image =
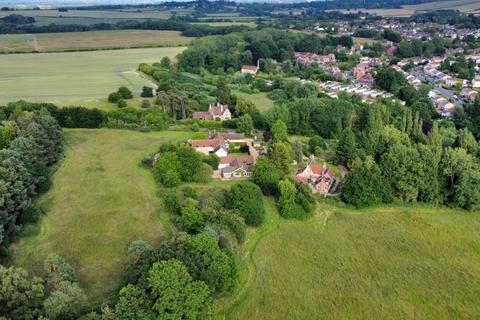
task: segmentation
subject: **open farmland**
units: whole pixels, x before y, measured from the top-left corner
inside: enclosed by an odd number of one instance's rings
[[[65,130],[66,150],[65,158],[59,169],[53,176],[53,186],[48,193],[40,198],[39,205],[46,213],[39,223],[25,228],[24,235],[17,246],[15,257],[16,265],[22,266],[35,273],[41,272],[44,258],[51,253],[59,253],[75,266],[81,286],[85,288],[90,300],[96,302],[115,293],[121,283],[127,248],[130,242],[139,239],[157,243],[169,230],[169,220],[167,215],[160,211],[160,202],[156,195],[156,185],[151,174],[139,165],[142,158],[155,150],[162,142],[184,140],[191,134],[179,132],[141,133],[135,131],[106,129],[96,130],[76,130]]]
[[[314,314],[316,319],[454,319],[478,318],[480,311],[478,301],[480,297],[480,253],[477,249],[480,245],[480,214],[441,209],[415,208],[384,208],[356,211],[345,209],[322,207],[314,217],[307,221],[290,221],[279,219],[274,210],[269,209],[265,225],[259,231],[262,235],[261,241],[250,234],[242,268],[242,282],[245,286],[219,304],[218,318],[231,319],[310,319]]]
[[[60,12],[57,10],[16,10],[15,14],[37,18],[38,17],[64,17],[68,18],[75,17],[110,19],[168,19],[171,15],[171,11],[147,10],[138,12],[135,10],[130,11],[126,10],[70,10],[67,12]],[[10,12],[6,12],[0,11],[0,17],[11,14]]]
[[[143,47],[160,47],[183,46],[187,45],[191,40],[191,38],[182,36],[179,31],[137,30],[114,30],[112,31],[72,32],[58,33],[25,34],[11,35],[0,35],[0,53],[19,52],[54,52],[65,51],[86,50],[109,49]]]
[[[159,61],[164,56],[168,56],[173,59],[179,52],[184,51],[184,47],[175,47],[171,48],[160,48],[117,50],[82,52],[60,53],[24,54],[6,55],[0,56],[0,104],[21,99],[35,101],[89,100],[97,98],[104,98],[111,92],[124,85],[138,93],[144,85],[151,85],[150,81],[139,76],[135,70],[140,62],[151,63]]]

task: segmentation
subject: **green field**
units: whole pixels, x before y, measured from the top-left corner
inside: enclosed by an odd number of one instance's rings
[[[251,101],[255,103],[255,104],[259,110],[260,111],[265,111],[272,107],[274,103],[274,102],[267,97],[267,93],[263,92],[256,93],[250,94],[237,90],[233,90],[232,94],[233,93],[239,97],[241,97]]]
[[[145,133],[123,130],[87,130],[77,129],[65,130],[66,156],[58,171],[53,175],[53,186],[49,192],[40,198],[38,204],[47,213],[37,225],[27,227],[15,250],[15,264],[24,267],[35,273],[41,272],[43,259],[50,253],[59,253],[75,266],[81,286],[84,287],[92,302],[100,302],[116,292],[121,282],[122,272],[126,257],[126,250],[129,243],[140,238],[155,243],[169,230],[169,221],[167,215],[159,211],[160,205],[152,175],[145,169],[139,166],[139,161],[151,152],[163,142],[189,138],[190,134],[179,132]]]
[[[70,10],[67,12],[60,12],[57,10],[18,10],[14,12],[19,15],[28,16],[36,18],[41,17],[46,17],[69,18],[76,17],[110,19],[168,19],[171,15],[171,11],[147,10],[139,12],[135,10],[130,11],[128,10]],[[10,12],[0,11],[0,17],[2,17],[11,14]]]
[[[384,208],[360,211],[324,207],[309,221],[286,221],[279,218],[274,209],[269,210],[266,224],[248,240],[241,267],[243,288],[238,288],[234,294],[218,303],[218,318],[232,319],[471,319],[480,317],[480,264],[480,233],[480,214],[441,209],[411,208]]]
[[[4,55],[0,57],[0,104],[21,99],[35,101],[45,101],[52,102],[73,101],[92,100],[104,98],[111,92],[124,85],[138,93],[143,85],[151,85],[150,81],[139,76],[135,71],[140,62],[151,63],[159,61],[164,56],[174,57],[184,49],[184,47],[174,47],[170,48],[160,48],[117,50],[84,52]]]
[[[107,31],[75,32],[55,33],[28,34],[8,35],[0,35],[0,53],[37,52],[51,52],[74,51],[106,49],[133,48],[138,47],[161,47],[184,46],[188,44],[192,38],[182,36],[180,32],[176,31],[154,30],[109,30]]]

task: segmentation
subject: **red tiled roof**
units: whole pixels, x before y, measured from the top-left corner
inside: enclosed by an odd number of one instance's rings
[[[253,156],[249,155],[243,155],[241,156],[230,156],[220,157],[220,164],[229,164],[233,162],[233,161],[237,159],[240,161],[247,163],[253,163]]]
[[[195,148],[200,147],[215,147],[220,145],[221,143],[219,139],[205,139],[201,140],[192,140],[191,142],[191,146]]]

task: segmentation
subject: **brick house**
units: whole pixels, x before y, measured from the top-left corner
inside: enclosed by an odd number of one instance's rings
[[[194,112],[193,117],[200,120],[217,120],[222,121],[231,119],[231,113],[228,107],[228,105],[223,105],[217,102],[216,106],[210,103],[208,111],[204,112],[202,111],[198,112]]]
[[[311,157],[306,167],[298,170],[293,179],[298,182],[307,184],[316,192],[325,194],[329,192],[332,186],[335,179],[335,175],[333,171],[325,166],[325,164],[322,166],[317,165],[314,157]]]

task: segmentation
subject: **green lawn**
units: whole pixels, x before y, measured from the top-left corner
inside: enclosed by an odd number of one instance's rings
[[[480,214],[440,209],[414,208],[383,208],[361,211],[333,208],[325,206],[309,221],[287,221],[279,219],[274,209],[270,208],[266,225],[259,230],[260,236],[255,232],[247,242],[241,269],[241,286],[231,295],[217,303],[217,316],[222,319],[453,319],[471,319],[480,317],[480,250]]]
[[[35,273],[41,273],[43,260],[49,253],[57,253],[65,257],[76,269],[81,286],[85,289],[92,302],[100,302],[116,293],[121,282],[127,247],[130,242],[141,238],[156,244],[170,227],[168,215],[161,210],[161,203],[156,194],[157,188],[150,172],[139,166],[139,161],[155,149],[163,142],[189,139],[191,133],[175,132],[141,133],[133,131],[104,129],[94,130],[74,129],[65,131],[66,151],[64,160],[53,176],[53,185],[49,192],[39,199],[38,204],[46,213],[38,224],[29,226],[24,229],[24,235],[16,245],[15,264]]]
[[[150,81],[139,76],[135,71],[139,63],[143,62],[150,63],[157,62],[164,56],[174,57],[184,49],[184,47],[173,47],[171,48],[159,48],[116,50],[62,53],[23,54],[5,55],[0,57],[0,104],[21,99],[35,101],[59,102],[66,101],[79,101],[105,98],[110,92],[114,91],[120,86],[127,86],[137,93],[139,93],[143,85],[151,85]]]
[[[233,93],[239,97],[246,98],[244,99],[250,100],[255,103],[255,104],[259,110],[260,111],[265,111],[272,107],[274,103],[274,102],[267,97],[267,93],[263,92],[256,93],[250,94],[237,90],[233,90],[232,94]]]

